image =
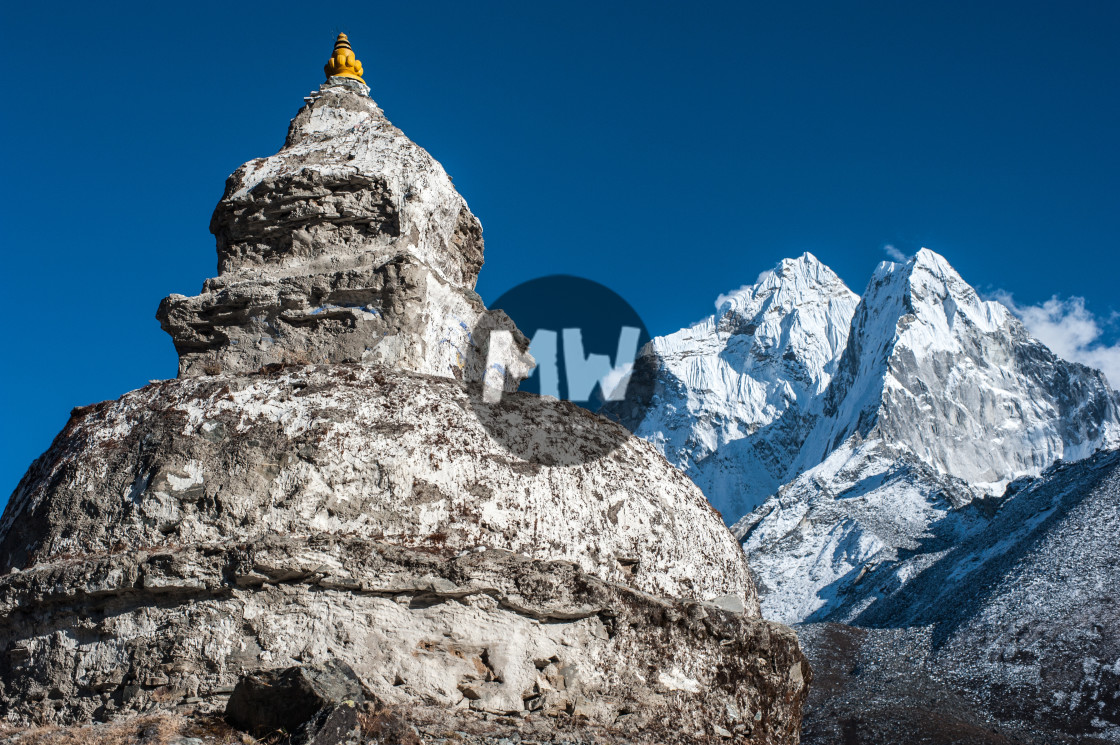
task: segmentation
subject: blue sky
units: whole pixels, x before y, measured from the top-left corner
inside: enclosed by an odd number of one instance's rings
[[[7,111],[0,126],[7,152],[0,192],[8,318],[0,327],[3,410],[0,504],[64,423],[71,407],[111,398],[176,371],[174,349],[153,318],[159,299],[172,292],[195,294],[217,263],[207,224],[227,174],[248,159],[276,152],[304,94],[318,86],[336,32],[348,32],[376,98],[392,121],[443,163],[485,227],[486,261],[477,289],[488,301],[520,282],[556,272],[583,275],[615,289],[637,309],[653,334],[669,332],[708,314],[717,295],[748,282],[782,258],[811,250],[859,292],[888,244],[907,254],[924,245],[943,254],[982,292],[1010,291],[1018,305],[1041,314],[1060,340],[1071,317],[1087,346],[1114,344],[1120,211],[1120,4],[1114,2],[470,3],[420,3],[8,3],[0,20]],[[1066,301],[1045,309],[1054,294]]]

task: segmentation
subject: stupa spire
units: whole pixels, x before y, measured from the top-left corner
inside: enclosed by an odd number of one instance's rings
[[[324,69],[328,79],[333,76],[352,78],[364,83],[362,76],[363,70],[361,62],[357,59],[345,33],[339,33],[334,48],[332,55]]]

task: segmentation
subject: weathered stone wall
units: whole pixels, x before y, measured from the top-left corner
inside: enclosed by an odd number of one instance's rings
[[[16,490],[0,524],[0,572],[121,547],[180,545],[244,539],[257,535],[325,533],[361,536],[406,545],[462,551],[483,547],[502,548],[538,558],[575,561],[588,573],[659,595],[726,602],[757,617],[757,600],[744,555],[697,488],[643,441],[569,403],[516,394],[506,396],[507,430],[549,434],[541,449],[559,463],[548,465],[532,453],[516,453],[492,438],[472,408],[470,397],[456,381],[358,365],[300,366],[253,375],[192,378],[157,383],[78,413]],[[579,463],[563,461],[564,448],[583,448],[602,440],[603,456]]]
[[[789,628],[693,601],[664,600],[592,577],[569,562],[542,562],[505,551],[487,550],[448,557],[444,552],[402,548],[381,542],[321,535],[308,538],[273,537],[252,542],[155,548],[60,561],[0,578],[0,644],[10,650],[0,663],[0,700],[10,714],[49,722],[104,718],[116,712],[192,702],[204,709],[222,706],[239,675],[248,670],[333,659],[349,662],[378,699],[389,705],[419,701],[448,713],[463,707],[485,715],[575,716],[627,733],[661,729],[700,738],[723,731],[759,742],[794,742],[810,672]]]
[[[272,157],[251,160],[231,175],[210,224],[217,241],[219,277],[207,280],[199,296],[170,295],[160,306],[156,316],[173,339],[180,357],[180,376],[252,372],[267,364],[365,362],[449,377],[461,377],[474,329],[488,313],[473,289],[483,258],[482,228],[438,162],[394,127],[359,82],[336,77],[313,96],[292,122],[284,148]],[[513,329],[502,313],[489,325]]]

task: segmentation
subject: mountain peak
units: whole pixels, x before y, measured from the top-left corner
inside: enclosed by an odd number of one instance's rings
[[[911,257],[910,262],[917,266],[925,267],[943,274],[950,274],[959,276],[954,268],[952,267],[944,256],[928,248],[922,247]]]
[[[976,291],[949,263],[943,256],[923,247],[905,264],[888,264],[892,269],[872,279],[865,296],[874,307],[886,308],[901,299],[906,312],[901,315],[909,320],[898,328],[899,335],[909,335],[913,344],[923,345],[943,343],[953,334],[954,325],[962,319],[981,333],[997,333],[1005,327],[1009,329],[1017,324],[1004,306],[996,302],[982,300]],[[876,282],[879,276],[889,277],[888,281]],[[890,293],[900,293],[902,298],[890,298]]]
[[[828,384],[846,344],[852,316],[859,299],[833,271],[808,252],[795,259],[786,259],[759,275],[757,281],[718,298],[717,313],[699,324],[653,340],[651,347],[658,358],[655,407],[636,432],[654,443],[670,461],[686,471],[727,519],[733,520],[754,507],[788,477],[788,469],[808,426],[806,407]]]
[[[1058,458],[1075,453],[1082,458],[1116,434],[1117,408],[1111,391],[1094,377],[1076,390],[1099,404],[1091,407],[1102,414],[1101,422],[1076,421],[1065,414],[1070,393],[1063,388],[1073,379],[1085,377],[1028,335],[1020,322],[1000,303],[983,300],[941,255],[924,248],[904,264],[884,262],[875,273],[854,316],[850,342],[823,405],[833,422],[828,436],[803,453],[802,463],[817,463],[854,432],[865,438],[876,433],[910,449],[935,470],[960,476],[984,493],[997,493],[1012,479],[1037,473]],[[1048,436],[1039,437],[1039,429],[1050,431]]]
[[[931,526],[977,497],[1000,496],[1012,480],[1037,475],[1058,460],[1075,461],[1120,443],[1120,400],[1098,372],[1061,360],[1037,340],[999,303],[983,300],[943,257],[925,248],[906,262],[882,262],[875,272],[855,312],[846,348],[827,390],[810,412],[819,414],[789,472],[794,477],[737,527],[768,596],[763,607],[787,622],[826,618],[846,602],[843,595],[864,567],[894,560],[895,552],[937,545]],[[796,529],[798,539],[785,540]]]
[[[806,251],[796,258],[786,258],[781,260],[775,268],[784,274],[788,272],[817,272],[822,268],[830,274],[833,274],[829,268],[821,262],[816,256],[811,253]]]
[[[782,259],[773,269],[763,271],[752,285],[747,285],[717,298],[717,316],[724,316],[730,313],[742,316],[755,314],[776,303],[789,310],[808,301],[829,302],[830,298],[859,299],[829,267],[819,261],[813,254],[806,252],[799,257]]]
[[[907,264],[909,282],[912,288],[916,287],[925,288],[944,287],[946,291],[959,295],[970,300],[979,298],[975,291],[951,265],[945,257],[924,247],[914,255]]]
[[[925,275],[948,281],[963,281],[959,273],[955,270],[944,256],[927,248],[921,248],[913,255],[903,261],[882,261],[876,268],[873,274],[872,283],[883,280],[888,277],[904,278],[908,280],[916,275]]]

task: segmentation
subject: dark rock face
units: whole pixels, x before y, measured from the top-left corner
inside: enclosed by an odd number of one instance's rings
[[[287,745],[324,745],[341,741],[358,727],[357,704],[365,702],[365,696],[359,679],[350,666],[338,660],[329,660],[321,664],[258,671],[244,675],[238,682],[226,706],[226,718],[235,726],[259,738],[277,734],[286,735]]]
[[[217,238],[220,273],[233,272],[245,267],[275,264],[297,257],[308,259],[315,256],[314,245],[335,249],[361,242],[372,242],[381,237],[389,241],[401,237],[400,218],[392,191],[385,179],[353,173],[339,174],[305,170],[264,178],[238,199],[234,197],[242,188],[246,169],[242,168],[229,179],[225,194],[212,216],[211,231]],[[318,242],[311,241],[312,231],[318,234]],[[481,265],[481,253],[479,249],[476,271]]]
[[[458,291],[439,281],[427,266],[410,256],[399,256],[379,266],[311,275],[269,277],[251,281],[207,280],[202,294],[196,297],[171,296],[162,302],[157,314],[163,328],[172,335],[180,358],[180,376],[251,372],[271,364],[346,363],[386,364],[403,369],[458,379],[477,380],[481,375],[481,356],[472,349],[467,322],[509,330],[525,349],[528,344],[503,312],[488,312],[473,292]]]
[[[1120,574],[1115,570],[1120,556],[1120,453],[1110,452],[1073,464],[1059,464],[1037,479],[1017,482],[994,509],[989,526],[952,548],[915,575],[906,590],[869,609],[855,620],[867,629],[828,623],[799,626],[799,634],[815,669],[817,683],[807,709],[805,742],[836,742],[846,721],[859,738],[853,742],[908,743],[906,732],[934,723],[937,730],[960,737],[943,742],[1011,743],[1120,742]]]

